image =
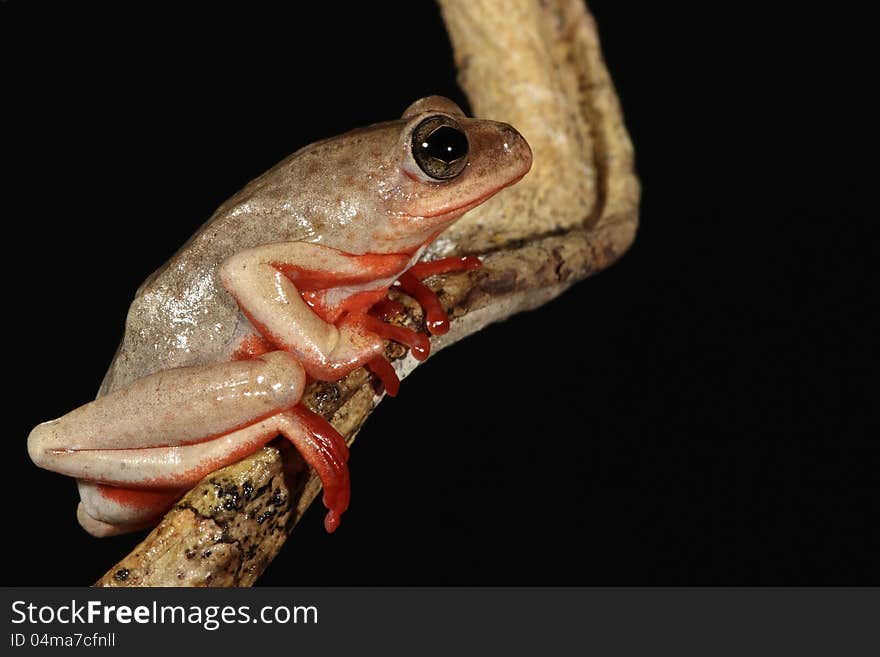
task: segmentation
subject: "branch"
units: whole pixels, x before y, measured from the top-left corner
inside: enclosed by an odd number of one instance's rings
[[[440,237],[430,248],[432,258],[459,252],[483,255],[482,269],[431,278],[426,283],[437,292],[452,321],[448,334],[432,339],[432,353],[494,322],[547,302],[574,283],[613,264],[632,243],[637,225],[639,186],[633,170],[633,152],[608,73],[601,58],[595,24],[579,0],[439,0],[454,48],[460,81],[477,115],[505,120],[516,126],[534,149],[533,171],[520,183],[472,211]],[[134,551],[120,561],[97,582],[98,586],[250,586],[274,558],[301,516],[320,491],[320,482],[295,451],[279,443],[206,477],[176,505]],[[303,403],[329,420],[350,444],[380,398],[377,381],[363,368],[334,383],[313,383],[307,390]],[[386,353],[402,380],[418,363],[400,345],[390,345]],[[421,308],[405,296],[399,297],[406,307],[404,326],[421,327]]]

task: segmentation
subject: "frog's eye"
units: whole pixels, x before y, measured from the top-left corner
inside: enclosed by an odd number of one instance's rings
[[[443,115],[437,115],[426,118],[416,126],[412,133],[411,146],[413,158],[423,172],[432,179],[443,181],[452,179],[460,174],[468,163],[468,140],[462,128],[451,118]]]

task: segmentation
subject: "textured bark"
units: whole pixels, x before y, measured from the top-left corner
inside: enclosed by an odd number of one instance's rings
[[[639,188],[633,167],[633,153],[614,90],[601,56],[595,24],[580,0],[439,0],[452,42],[461,83],[477,115],[506,121],[517,127],[533,148],[534,164],[531,173],[520,183],[469,213],[431,246],[429,257],[460,253],[481,253],[484,264],[480,270],[428,279],[452,317],[450,333],[432,340],[432,353],[491,323],[548,301],[579,280],[614,263],[632,243],[637,225]],[[275,556],[301,516],[320,490],[320,482],[291,448],[270,446],[238,463],[211,474],[184,497],[138,547],[96,583],[101,586],[250,586]],[[305,404],[328,419],[350,444],[380,398],[377,381],[363,368],[335,383],[315,383],[306,391]],[[402,380],[418,364],[400,345],[390,345],[386,352]],[[399,323],[415,327],[421,324],[421,310],[408,297],[400,296],[407,308]]]

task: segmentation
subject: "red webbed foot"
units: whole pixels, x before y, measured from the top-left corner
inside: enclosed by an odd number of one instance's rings
[[[322,481],[323,489],[323,502],[328,511],[324,522],[326,531],[332,533],[339,527],[342,513],[347,510],[350,500],[350,478],[347,463],[349,456],[349,450],[342,436],[322,417],[311,411],[302,404],[298,404],[287,412],[288,424],[283,427],[282,432],[294,445],[309,465],[314,468]]]
[[[392,397],[396,397],[400,386],[400,380],[390,363],[384,356],[378,356],[367,363],[367,368],[380,379],[387,394]]]
[[[359,320],[366,329],[385,339],[394,341],[409,347],[412,354],[417,360],[422,361],[428,357],[430,350],[430,342],[427,336],[407,328],[391,324],[371,315],[365,315]],[[380,355],[366,363],[368,368],[381,380],[386,392],[392,397],[396,396],[400,385],[400,381],[391,365],[384,356]],[[391,304],[403,305],[386,298],[385,308],[389,308]],[[386,315],[390,319],[396,312]]]
[[[420,280],[436,275],[458,271],[468,271],[480,268],[482,264],[481,260],[475,256],[453,256],[430,261],[418,262],[407,271]]]
[[[370,308],[369,313],[383,321],[388,322],[403,311],[405,307],[401,302],[385,297]]]
[[[424,310],[426,327],[432,335],[442,335],[448,332],[449,328],[448,317],[437,296],[432,290],[423,284],[422,280],[431,276],[458,271],[467,271],[479,268],[482,264],[478,257],[472,256],[449,257],[427,262],[419,262],[412,267],[399,278],[398,282],[400,289],[415,299]]]
[[[428,337],[424,334],[410,329],[385,322],[371,315],[364,315],[357,320],[368,331],[385,339],[393,341],[407,346],[417,360],[422,361],[426,359],[430,352],[430,343]]]
[[[435,292],[420,282],[427,277],[457,271],[467,271],[479,268],[482,264],[478,257],[472,256],[442,258],[434,261],[418,263],[400,276],[396,286],[417,301],[423,310],[426,328],[431,335],[443,335],[449,331],[449,322],[447,314]],[[380,336],[408,346],[416,359],[422,361],[430,354],[430,343],[426,335],[401,327],[386,323],[405,309],[403,304],[386,297],[372,306],[364,322],[366,328]],[[401,382],[390,364],[384,357],[380,356],[367,363],[367,367],[380,379],[387,393],[391,396],[396,396]]]

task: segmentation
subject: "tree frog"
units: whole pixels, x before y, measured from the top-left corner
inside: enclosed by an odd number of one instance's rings
[[[432,273],[479,266],[475,256],[418,263],[426,246],[463,214],[523,177],[531,167],[531,150],[520,134],[508,124],[466,117],[454,101],[434,95],[414,102],[399,120],[377,124],[309,145],[276,165],[222,205],[178,253],[139,288],[128,314],[124,337],[96,400],[31,430],[27,451],[38,466],[76,478],[81,498],[77,511],[78,522],[93,536],[107,536],[150,526],[187,490],[211,471],[240,459],[279,435],[289,439],[323,480],[326,530],[335,531],[350,500],[347,445],[331,425],[299,403],[308,380],[336,381],[363,364],[375,372],[393,395],[399,382],[383,354],[386,339],[406,344],[417,358],[426,358],[430,345],[427,335],[382,322],[388,288],[396,283],[425,307],[427,330],[438,335],[449,328],[441,306],[420,279]]]

